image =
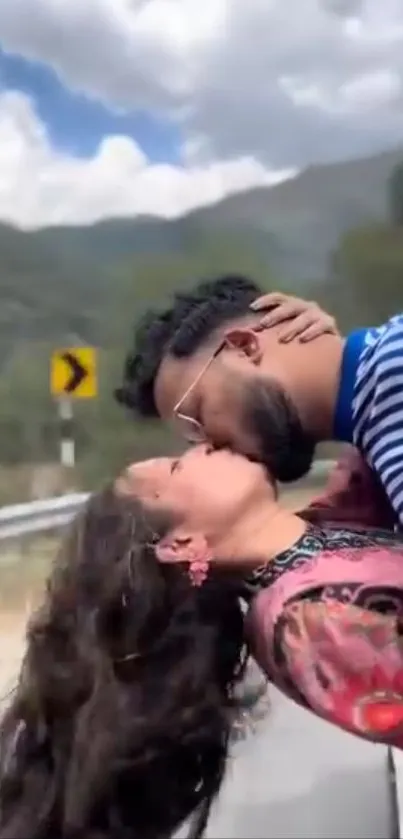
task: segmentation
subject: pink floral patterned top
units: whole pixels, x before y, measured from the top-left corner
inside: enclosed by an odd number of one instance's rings
[[[326,494],[303,513],[310,524],[305,534],[292,548],[255,572],[248,584],[253,597],[246,624],[252,651],[257,661],[272,682],[289,697],[326,720],[365,739],[403,748],[403,536],[393,532],[394,518],[373,475],[355,451],[351,451],[339,464],[329,483]]]

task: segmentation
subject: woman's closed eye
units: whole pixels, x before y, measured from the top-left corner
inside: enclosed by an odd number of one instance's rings
[[[178,458],[174,459],[173,459],[171,464],[171,468],[170,470],[172,475],[176,470],[177,470],[180,465],[180,459]]]

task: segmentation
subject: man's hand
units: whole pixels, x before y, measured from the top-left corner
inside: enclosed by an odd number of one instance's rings
[[[279,334],[279,341],[286,343],[296,338],[302,342],[308,342],[325,333],[339,335],[339,333],[335,319],[330,315],[322,310],[317,303],[305,300],[278,292],[272,292],[258,298],[250,306],[256,312],[271,309],[262,318],[260,326],[265,328],[284,323],[284,327]]]

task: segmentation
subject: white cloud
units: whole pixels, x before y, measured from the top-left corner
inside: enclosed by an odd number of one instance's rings
[[[5,48],[51,64],[65,84],[117,107],[149,107],[168,112],[181,123],[186,146],[199,161],[251,156],[271,167],[301,165],[374,151],[403,141],[402,81],[403,77],[403,0],[194,0],[4,0],[0,1],[0,41]]]
[[[398,74],[387,68],[377,70],[379,71],[357,76],[340,87],[340,98],[342,106],[356,111],[380,109],[384,106],[388,106],[397,102],[402,92],[402,81]]]
[[[86,160],[55,152],[50,143],[45,128],[34,111],[32,103],[23,94],[6,92],[0,95],[0,218],[26,228],[63,223],[86,223],[109,217],[143,214],[152,214],[173,217],[197,206],[215,201],[234,191],[276,181],[292,173],[272,173],[251,157],[183,169],[168,165],[150,165],[138,146],[127,136],[105,138],[93,159]]]
[[[151,0],[41,0],[35,0],[35,14],[32,14],[33,0],[0,0],[0,41],[5,48],[30,58],[43,61],[51,65],[65,83],[76,89],[120,107],[150,105],[171,107],[180,102],[192,86],[192,59],[204,45],[213,40],[223,24],[223,3],[219,0]]]
[[[171,216],[239,189],[271,182],[275,169],[280,172],[309,164],[374,152],[403,142],[403,0],[220,0],[0,0],[0,42],[5,49],[42,62],[52,67],[65,84],[116,109],[146,108],[170,115],[180,126],[187,169],[166,165],[150,165],[130,138],[108,137],[92,160],[85,161],[53,151],[45,130],[27,101],[11,93],[0,97],[0,215],[24,225],[95,220],[99,217],[153,212]]]
[[[372,112],[376,108],[379,114],[382,108],[388,107],[391,102],[395,103],[402,92],[402,81],[397,73],[393,72],[387,68],[376,71],[355,76],[338,87],[331,97],[325,85],[316,84],[304,84],[302,79],[290,77],[282,77],[279,82],[287,96],[300,108],[312,108],[334,116],[353,115],[362,115],[366,111]]]

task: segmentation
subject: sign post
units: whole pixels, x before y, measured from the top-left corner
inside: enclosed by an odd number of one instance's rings
[[[73,423],[73,408],[72,401],[67,398],[60,398],[58,401],[60,428],[60,461],[62,466],[72,468],[75,466],[75,439]]]
[[[77,348],[63,348],[54,352],[51,359],[50,372],[50,387],[52,395],[57,399],[60,428],[60,461],[62,466],[71,468],[75,467],[75,442],[73,400],[78,399],[91,399],[97,396],[97,362],[95,349],[91,347],[79,347]]]

